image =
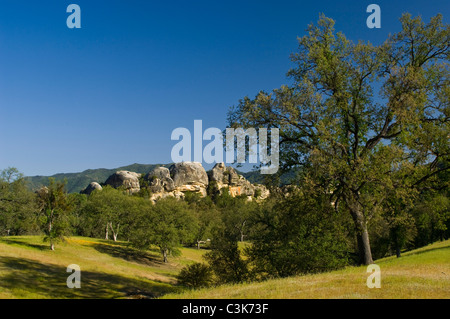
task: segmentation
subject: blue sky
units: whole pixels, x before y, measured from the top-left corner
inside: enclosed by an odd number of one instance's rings
[[[2,0],[0,4],[0,170],[9,166],[16,167],[26,175],[50,175],[63,172],[76,172],[91,168],[112,168],[134,163],[169,163],[172,146],[177,143],[169,138],[176,127],[185,127],[193,131],[194,120],[202,119],[204,129],[211,127],[225,128],[227,110],[245,96],[253,97],[261,90],[269,91],[288,82],[285,75],[292,65],[288,56],[297,49],[297,36],[302,36],[308,24],[317,21],[321,12],[336,20],[336,28],[354,41],[360,39],[379,44],[390,34],[400,29],[399,17],[404,12],[422,16],[426,20],[440,12],[449,24],[450,4],[449,0],[407,1],[335,1],[261,1],[138,1],[56,0],[24,1]],[[372,3],[381,5],[382,29],[368,29],[366,7]],[[81,7],[81,29],[68,29],[66,8],[73,2]]]

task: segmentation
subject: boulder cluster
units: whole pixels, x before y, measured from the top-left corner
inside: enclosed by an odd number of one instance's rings
[[[121,187],[130,194],[139,192],[143,187],[147,187],[151,194],[152,201],[167,197],[184,198],[186,192],[198,193],[203,197],[207,196],[209,190],[215,192],[223,192],[226,188],[232,197],[244,195],[250,200],[257,199],[265,199],[270,195],[269,191],[265,186],[257,184],[252,184],[241,175],[232,167],[226,167],[224,163],[217,163],[212,170],[207,173],[201,164],[197,162],[183,162],[174,164],[168,168],[164,167],[159,167],[144,175],[133,172],[125,171],[118,171],[107,178],[104,184],[117,188]],[[88,195],[95,190],[101,190],[102,186],[96,182],[92,182],[81,192]]]
[[[224,163],[217,163],[214,167],[208,174],[208,178],[211,185],[213,187],[220,191],[225,188],[227,188],[231,196],[235,196],[246,195],[250,199],[256,197],[263,199],[267,198],[270,194],[268,189],[264,185],[256,184],[252,184],[241,175],[239,175],[235,169],[231,167],[226,167]]]

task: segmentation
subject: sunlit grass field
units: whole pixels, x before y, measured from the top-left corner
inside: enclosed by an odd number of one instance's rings
[[[56,251],[50,251],[47,244],[42,242],[42,237],[34,236],[21,236],[19,237],[0,237],[0,298],[28,298],[32,299],[49,298],[154,298],[170,292],[177,292],[180,288],[176,286],[176,275],[182,267],[195,261],[201,261],[202,250],[183,248],[181,257],[169,258],[169,263],[164,264],[157,248],[143,253],[131,248],[124,242],[116,242],[89,238],[75,237],[69,238],[66,243],[56,245]],[[67,277],[71,274],[66,272],[67,267],[72,264],[80,265],[81,272],[81,289],[69,289],[66,284]]]
[[[42,242],[42,237],[34,236],[0,237],[0,298],[27,298],[31,299],[52,298],[89,298],[93,299],[128,298],[153,298],[212,299],[217,298],[240,299],[250,298],[255,299],[299,299],[306,298],[310,299],[331,298],[336,299],[411,298],[450,298],[450,241],[439,242],[417,250],[405,253],[401,258],[391,257],[375,261],[381,267],[381,288],[368,289],[366,282],[369,275],[366,267],[352,267],[327,273],[270,280],[263,282],[224,286],[193,291],[187,291],[176,285],[176,276],[185,265],[195,262],[201,262],[205,251],[192,248],[182,248],[182,256],[169,258],[169,263],[164,264],[157,248],[142,253],[130,247],[126,243],[79,237],[69,238],[67,242],[57,245],[55,251],[50,251],[47,244]],[[70,264],[78,264],[81,269],[81,289],[69,289],[66,284],[67,277],[71,274],[65,271]]]
[[[375,261],[381,270],[381,288],[367,288],[367,279],[369,275],[366,267],[349,267],[345,269],[326,273],[293,277],[281,279],[269,280],[265,282],[222,286],[220,287],[187,292],[180,294],[167,294],[163,298],[204,299],[226,298],[231,299],[336,299],[408,299],[412,298],[423,299],[433,298],[444,299],[450,299],[450,240],[436,243],[417,250],[405,253],[401,258],[391,257]]]

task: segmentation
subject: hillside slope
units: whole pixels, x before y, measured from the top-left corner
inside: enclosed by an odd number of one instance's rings
[[[101,168],[97,169],[89,169],[82,172],[74,173],[61,173],[50,176],[28,176],[26,178],[30,189],[34,191],[40,188],[40,187],[48,185],[48,181],[49,177],[53,178],[57,181],[62,181],[67,180],[67,191],[70,193],[77,193],[86,188],[91,182],[104,183],[108,177],[117,171],[123,170],[135,172],[141,174],[145,174],[158,167],[165,167],[169,168],[172,164],[141,164],[135,163],[126,166],[110,169]],[[241,172],[238,169],[237,172],[245,177],[249,182],[254,183],[263,184],[267,175],[263,175],[258,171]],[[293,178],[295,178],[295,171],[283,173],[280,177],[280,184],[283,185],[290,184]]]
[[[381,269],[381,289],[370,289],[365,285],[368,275],[366,267],[352,267],[327,273],[270,280],[266,282],[223,286],[215,288],[184,292],[177,286],[175,277],[182,267],[190,263],[202,261],[203,250],[182,248],[182,256],[170,259],[168,264],[164,264],[156,249],[142,253],[128,247],[126,243],[79,237],[71,237],[67,243],[59,244],[52,253],[42,241],[42,237],[34,236],[23,236],[19,237],[0,237],[0,299],[11,298],[91,298],[149,298],[160,297],[168,299],[246,299],[299,299],[340,298],[361,299],[384,298],[450,298],[450,240],[433,244],[404,254],[400,259],[391,257],[376,261]],[[69,264],[78,264],[81,269],[81,289],[69,289],[66,285],[67,276],[71,275],[65,271]]]
[[[70,193],[77,193],[84,189],[92,182],[104,183],[108,177],[117,171],[122,170],[131,171],[142,174],[146,174],[155,168],[160,166],[169,167],[169,164],[133,164],[117,168],[109,169],[102,168],[96,169],[89,169],[82,172],[74,173],[62,173],[49,176],[30,176],[25,178],[29,183],[30,189],[34,191],[44,185],[48,185],[48,178],[52,177],[57,181],[62,181],[67,180],[67,191]]]
[[[345,269],[327,273],[270,280],[266,282],[223,286],[215,288],[205,289],[179,294],[168,294],[162,298],[199,299],[218,299],[222,298],[231,299],[339,299],[343,298],[348,299],[413,299],[418,298],[423,299],[427,298],[450,299],[450,240],[435,243],[426,247],[406,253],[401,258],[389,257],[374,262],[381,268],[381,288],[368,288],[366,283],[368,278],[367,267],[349,267]]]
[[[153,298],[169,292],[175,292],[180,289],[175,285],[176,281],[175,276],[183,266],[189,263],[201,260],[202,250],[182,248],[182,256],[169,259],[169,263],[164,264],[158,250],[141,253],[129,247],[123,242],[117,242],[79,237],[69,238],[67,242],[57,245],[55,251],[50,251],[47,244],[43,243],[41,236],[21,236],[19,237],[0,237],[0,299],[33,298],[31,299],[80,298],[99,299],[108,298]],[[81,289],[69,289],[66,284],[67,278],[70,274],[65,271],[70,264],[79,264],[81,271]]]

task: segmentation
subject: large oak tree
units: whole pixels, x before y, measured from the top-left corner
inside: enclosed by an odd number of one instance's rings
[[[246,97],[229,111],[229,125],[233,127],[280,128],[280,157],[284,170],[299,166],[309,168],[307,178],[302,182],[311,182],[319,189],[329,194],[330,201],[337,209],[347,211],[353,218],[361,262],[367,264],[373,263],[369,238],[368,223],[388,194],[395,187],[412,188],[429,181],[449,168],[449,156],[450,74],[449,70],[450,42],[450,27],[443,24],[441,14],[424,23],[420,17],[414,18],[405,13],[401,18],[402,31],[392,35],[380,46],[361,41],[355,43],[349,40],[341,33],[335,32],[333,20],[321,15],[317,25],[310,25],[305,36],[299,39],[299,50],[291,57],[296,66],[288,72],[294,84],[277,89],[270,93],[261,92],[253,99]]]

